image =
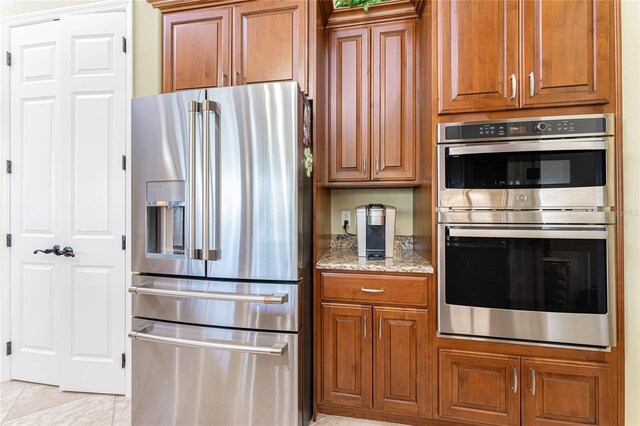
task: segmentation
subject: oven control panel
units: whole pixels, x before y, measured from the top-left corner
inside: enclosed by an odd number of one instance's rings
[[[531,139],[552,137],[557,138],[583,136],[605,135],[613,132],[613,117],[609,115],[595,115],[591,116],[553,117],[534,119],[517,119],[500,121],[500,120],[493,121],[466,123],[444,123],[438,125],[438,143],[489,139],[493,140],[500,139]]]

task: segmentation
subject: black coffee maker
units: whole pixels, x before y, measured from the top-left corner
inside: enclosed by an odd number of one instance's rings
[[[393,257],[393,253],[395,234],[395,223],[396,211],[395,207],[381,204],[371,204],[356,207],[357,236],[358,242],[358,256],[362,257],[366,256],[369,259],[383,259],[389,257]]]

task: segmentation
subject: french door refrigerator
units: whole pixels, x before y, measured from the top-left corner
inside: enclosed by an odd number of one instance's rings
[[[311,415],[311,214],[310,107],[296,84],[290,82],[195,90],[138,98],[132,100],[132,288],[132,387],[132,424],[297,425],[308,423]]]

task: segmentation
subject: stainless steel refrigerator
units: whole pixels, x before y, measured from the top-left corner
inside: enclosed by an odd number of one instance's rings
[[[133,99],[132,103],[132,288],[132,391],[132,424],[282,425],[307,424],[311,415],[312,326],[311,321],[311,214],[310,106],[295,83],[274,83],[196,90]]]

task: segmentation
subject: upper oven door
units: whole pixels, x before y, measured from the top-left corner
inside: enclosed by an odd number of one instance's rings
[[[438,144],[438,206],[446,208],[483,208],[506,209],[557,208],[596,208],[613,207],[614,153],[613,137],[592,138],[453,144]]]

